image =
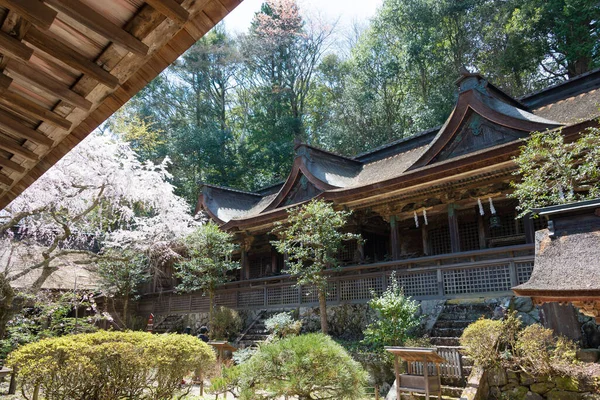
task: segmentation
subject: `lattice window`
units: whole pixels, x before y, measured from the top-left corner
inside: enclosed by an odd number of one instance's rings
[[[444,292],[446,295],[474,293],[480,293],[502,291],[509,291],[511,287],[509,265],[500,265],[486,267],[467,269],[443,271]]]
[[[267,305],[271,306],[274,305],[281,305],[298,304],[300,299],[299,298],[299,288],[293,285],[283,287],[271,288],[267,289]]]
[[[253,291],[248,291],[240,292],[238,296],[238,301],[239,307],[244,308],[251,307],[264,306],[264,290],[255,290]]]
[[[479,239],[478,222],[459,222],[459,235],[461,251],[466,251],[477,250],[480,248]]]
[[[374,292],[378,295],[383,292],[383,282],[381,277],[373,277],[369,278],[364,278],[340,281],[340,300],[360,300],[371,299]]]
[[[523,263],[516,263],[517,275],[518,284],[522,284],[528,281],[531,276],[534,267],[533,262],[525,262]]]
[[[170,311],[173,312],[179,312],[188,311],[190,307],[190,296],[188,295],[186,296],[173,296],[171,299],[171,306]]]
[[[237,306],[237,301],[236,294],[234,293],[217,293],[215,296],[215,301],[216,305],[220,306],[224,306],[230,308],[236,308]]]
[[[192,296],[191,307],[191,311],[207,311],[209,308],[209,300],[208,296],[205,296],[201,294],[197,294]]]
[[[303,304],[314,303],[318,303],[318,292],[313,285],[303,285],[301,288],[301,303]],[[327,301],[335,301],[337,298],[337,288],[335,282],[329,282],[327,292],[327,298],[326,296]]]
[[[448,226],[442,226],[442,227],[430,229],[428,233],[431,255],[446,254],[451,252],[451,246],[449,230]]]
[[[403,289],[406,295],[415,297],[420,296],[434,296],[438,294],[437,272],[433,271],[434,272],[415,273],[415,274],[396,276],[397,280],[399,284]]]

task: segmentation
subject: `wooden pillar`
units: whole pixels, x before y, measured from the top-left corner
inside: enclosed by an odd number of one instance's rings
[[[276,250],[272,244],[271,246],[271,271],[273,274],[277,274],[278,272],[278,254]]]
[[[426,256],[431,254],[430,246],[429,242],[428,229],[427,225],[423,224],[421,227],[422,238],[423,252]]]
[[[526,243],[534,243],[535,241],[535,231],[534,222],[530,213],[527,213],[523,218],[524,227]]]
[[[392,260],[396,260],[400,259],[400,241],[399,228],[397,222],[397,218],[394,214],[390,218],[390,236],[391,250]]]
[[[250,277],[250,271],[249,264],[248,255],[247,251],[245,247],[242,247],[241,252],[241,276],[242,280],[248,280]]]
[[[480,249],[484,249],[487,248],[486,238],[485,227],[485,222],[483,217],[479,212],[479,210],[477,210],[478,220],[478,231],[479,245]]]
[[[451,202],[448,206],[448,215],[449,229],[451,244],[451,252],[454,253],[460,252],[460,243],[458,223],[457,214],[457,205]]]

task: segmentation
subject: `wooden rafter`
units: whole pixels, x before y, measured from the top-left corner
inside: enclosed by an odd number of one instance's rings
[[[85,4],[78,0],[47,0],[48,3],[60,11],[73,18],[90,29],[119,45],[136,54],[144,56],[148,53],[149,47],[132,35],[116,25],[99,13]]]
[[[1,73],[0,74],[0,89],[8,89],[12,82],[12,79],[9,77]]]
[[[24,167],[17,163],[11,160],[4,158],[0,157],[0,167],[9,169],[18,173],[22,173],[26,171]]]
[[[16,154],[30,160],[36,160],[39,158],[37,154],[30,150],[18,145],[11,143],[6,139],[0,137],[0,148],[9,152],[13,154]]]
[[[29,60],[33,53],[33,50],[27,46],[17,39],[13,37],[2,31],[0,31],[0,52],[13,58],[16,58],[25,62]]]
[[[52,76],[29,64],[21,63],[14,60],[10,60],[7,66],[8,71],[18,76],[46,92],[57,97],[66,102],[72,105],[80,108],[84,110],[90,110],[93,104],[80,95],[72,91],[65,85]]]
[[[181,24],[185,23],[189,17],[189,12],[185,9],[174,0],[146,0],[146,2],[158,11],[166,16],[171,19]]]
[[[0,184],[2,184],[8,187],[9,187],[15,182],[7,176],[0,172]]]
[[[49,29],[57,15],[57,12],[44,4],[38,0],[0,0],[0,5],[3,5],[16,12],[24,18],[39,27],[45,30]]]
[[[27,116],[39,119],[47,123],[65,130],[69,130],[73,126],[71,122],[59,115],[22,96],[9,90],[0,91],[0,104],[14,111],[20,112]]]
[[[53,141],[46,136],[26,126],[19,120],[4,110],[0,109],[0,131],[5,131],[15,136],[49,147],[53,145]]]
[[[101,67],[58,40],[53,38],[33,27],[28,30],[24,38],[25,41],[55,58],[76,69],[90,76],[99,82],[111,88],[115,88],[119,85],[119,80]]]

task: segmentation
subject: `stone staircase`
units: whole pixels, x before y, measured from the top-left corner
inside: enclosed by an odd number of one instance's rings
[[[154,324],[153,333],[161,334],[164,333],[170,333],[177,332],[180,327],[181,329],[184,317],[183,315],[168,315],[163,319]]]
[[[264,342],[268,338],[269,334],[265,326],[265,321],[275,313],[262,310],[254,320],[242,334],[235,340],[234,345],[239,348],[256,347],[260,343]]]
[[[460,348],[459,338],[467,326],[481,317],[491,318],[496,304],[490,303],[455,303],[448,301],[445,305],[431,331],[431,342],[438,349],[438,353],[443,354],[445,352],[458,352]],[[442,398],[445,400],[456,400],[460,399],[462,392],[466,386],[467,381],[473,367],[473,362],[470,358],[459,353],[461,376],[446,376],[442,373]],[[425,399],[425,394],[413,393],[413,395],[405,394],[401,395],[403,400],[414,399]],[[432,395],[431,398],[437,398]]]

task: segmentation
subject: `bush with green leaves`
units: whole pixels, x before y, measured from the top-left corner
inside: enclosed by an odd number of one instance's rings
[[[576,362],[577,345],[572,341],[564,337],[555,337],[552,330],[544,328],[539,324],[534,324],[524,328],[520,320],[515,312],[510,312],[504,320],[481,319],[468,326],[464,331],[459,342],[464,348],[464,353],[473,359],[475,364],[484,368],[490,368],[502,365],[509,368],[519,368],[532,375],[541,375],[555,373],[561,374],[567,373]]]
[[[242,400],[272,399],[281,397],[296,398],[300,400],[323,399],[356,400],[363,398],[367,375],[359,363],[354,360],[344,348],[322,333],[314,333],[305,335],[293,336],[275,341],[260,347],[259,351],[246,362],[235,367],[236,371],[229,372],[232,381],[236,382]]]
[[[48,400],[87,399],[91,400],[136,399],[172,399],[173,395],[181,389],[181,381],[190,371],[208,369],[215,362],[215,356],[213,350],[199,339],[189,335],[154,335],[143,332],[115,332],[101,331],[95,333],[66,336],[46,339],[23,346],[9,355],[8,364],[19,369],[19,382],[27,397],[34,397],[40,393]]]
[[[242,320],[237,311],[224,306],[219,306],[213,313],[213,321],[209,331],[210,339],[221,340],[233,340],[241,331],[243,324]]]
[[[397,281],[393,273],[389,285],[381,296],[374,295],[374,298],[369,301],[369,307],[377,313],[377,319],[367,326],[364,332],[365,342],[381,348],[384,346],[400,346],[404,344],[412,331],[419,327],[421,319],[418,315],[419,307],[419,303],[406,296],[405,296],[402,288]]]
[[[272,336],[275,338],[281,338],[298,335],[300,333],[302,326],[302,322],[293,318],[288,312],[282,312],[284,313],[279,313],[272,316],[265,321],[265,326],[267,330],[271,332]]]

